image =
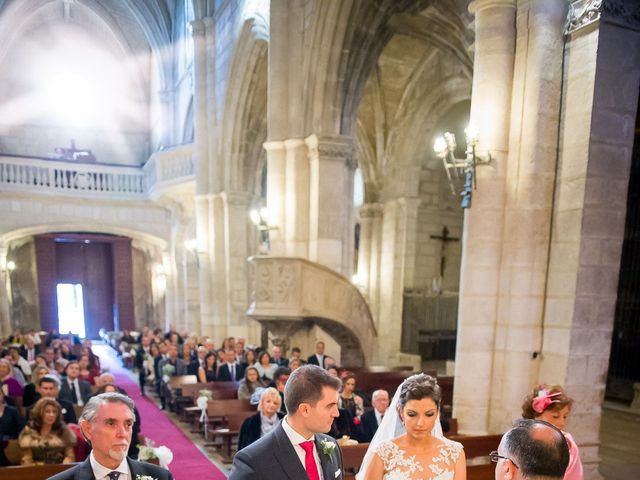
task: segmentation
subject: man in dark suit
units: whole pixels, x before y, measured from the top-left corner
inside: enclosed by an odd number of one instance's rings
[[[254,443],[239,451],[234,458],[229,480],[313,479],[319,479],[320,470],[325,480],[343,479],[341,450],[332,438],[323,433],[330,430],[334,418],[338,416],[337,400],[341,382],[317,366],[308,365],[296,369],[291,375],[285,387],[285,398],[288,414],[277,427]]]
[[[282,356],[282,349],[281,347],[277,345],[273,347],[272,352],[272,363],[274,363],[280,367],[288,367],[289,361],[290,360]]]
[[[84,409],[80,421],[80,426],[85,437],[91,443],[92,451],[87,460],[72,468],[53,476],[48,480],[88,480],[101,479],[106,477],[115,478],[121,475],[126,475],[131,480],[146,476],[158,480],[173,480],[170,472],[158,466],[129,459],[127,455],[132,436],[132,427],[134,419],[134,403],[130,398],[118,393],[105,393],[91,398]]]
[[[244,378],[244,374],[246,365],[242,364],[236,362],[235,350],[228,349],[224,353],[225,359],[225,363],[219,367],[217,379],[219,381],[238,381]]]
[[[190,361],[187,367],[187,375],[198,375],[198,369],[205,366],[204,361],[207,351],[204,346],[199,346],[196,351],[196,357]]]
[[[377,390],[373,392],[371,404],[375,408],[362,414],[360,419],[361,423],[360,427],[361,431],[358,440],[365,443],[370,442],[372,439],[389,406],[389,393],[385,390]]]
[[[46,375],[39,380],[37,387],[37,391],[34,395],[34,402],[26,410],[28,419],[31,410],[35,404],[40,398],[49,397],[57,400],[62,408],[62,415],[63,419],[66,424],[73,423],[77,423],[77,417],[72,403],[66,400],[58,398],[59,394],[59,384],[57,379],[53,376]]]
[[[313,365],[317,365],[323,368],[327,368],[326,361],[328,357],[324,355],[325,347],[325,343],[319,340],[316,344],[316,354],[308,357],[307,362],[308,363]]]
[[[59,396],[59,400],[66,400],[70,402],[74,405],[83,406],[87,403],[88,399],[91,394],[91,388],[88,382],[79,378],[80,368],[76,360],[68,363],[65,369],[66,377],[62,381]]]
[[[39,349],[35,344],[32,338],[27,335],[26,340],[24,345],[20,346],[20,350],[19,353],[32,367],[35,363],[36,356],[40,353]]]
[[[150,345],[151,341],[150,337],[144,336],[141,339],[141,345],[137,348],[134,366],[138,369],[139,375],[139,382],[141,395],[145,397],[145,392],[144,387],[146,383],[146,379],[153,365],[150,365]],[[147,361],[145,365],[145,360]]]

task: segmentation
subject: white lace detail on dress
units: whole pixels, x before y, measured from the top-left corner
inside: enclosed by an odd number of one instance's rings
[[[424,473],[413,477],[417,472],[424,472],[423,466],[416,460],[415,455],[407,457],[404,450],[400,449],[393,441],[389,440],[380,444],[375,452],[379,456],[383,463],[385,471],[384,480],[453,480],[455,464],[460,455],[462,448],[462,444],[455,442],[451,442],[443,443],[439,448],[437,456],[432,457],[432,462],[428,467],[434,475],[427,478]]]

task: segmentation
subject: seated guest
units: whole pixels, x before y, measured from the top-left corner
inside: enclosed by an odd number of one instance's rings
[[[81,354],[78,360],[78,364],[80,369],[79,378],[86,381],[91,385],[95,385],[96,372],[89,369],[89,354]]]
[[[65,342],[61,344],[60,349],[60,356],[68,361],[77,360],[77,357],[71,351],[69,344]]]
[[[79,378],[80,372],[80,367],[78,362],[73,361],[68,363],[65,369],[66,377],[62,382],[59,395],[59,399],[70,401],[73,405],[82,406],[86,403],[91,393],[91,388],[88,382]]]
[[[357,433],[354,429],[354,418],[347,409],[338,408],[339,416],[334,418],[330,431],[326,434],[336,439],[346,436],[353,438],[358,437]]]
[[[33,339],[31,336],[26,336],[25,340],[25,344],[20,347],[20,354],[32,367],[35,365],[36,357],[40,352]]]
[[[244,358],[245,353],[244,348],[244,344],[241,343],[237,341],[234,347],[234,351],[236,356],[236,362],[239,363],[244,363],[245,359]],[[251,365],[253,364],[252,362]]]
[[[278,392],[282,400],[281,407],[281,412],[286,414],[286,408],[284,402],[284,394],[285,386],[291,374],[291,370],[287,367],[278,367],[274,373],[274,381],[268,385],[271,388],[275,388]]]
[[[70,362],[66,359],[62,358],[58,358],[58,359],[54,361],[54,366],[55,374],[60,378],[64,378],[66,374],[65,373],[66,368],[69,363]]]
[[[385,390],[377,390],[373,392],[371,404],[372,402],[373,409],[362,414],[361,419],[361,431],[359,441],[366,443],[371,442],[371,441],[381,422],[383,417],[387,410],[390,402],[388,392]]]
[[[302,360],[301,360],[297,358],[294,358],[289,361],[289,365],[288,366],[291,371],[293,371],[301,366],[302,366]]]
[[[199,369],[205,367],[205,358],[207,354],[207,350],[203,346],[199,346],[196,350],[196,357],[192,358],[187,367],[187,375],[198,375]]]
[[[307,363],[306,361],[302,359],[301,354],[301,349],[298,347],[293,347],[291,350],[291,356],[289,360],[289,363],[294,360],[298,360],[300,363],[300,365],[303,365]]]
[[[46,375],[39,380],[36,392],[34,396],[34,404],[43,397],[51,398],[58,401],[62,409],[61,414],[62,412],[63,421],[67,424],[77,423],[77,419],[73,405],[70,401],[58,398],[59,394],[59,380],[55,377],[51,375]],[[27,417],[29,417],[30,412],[34,405],[30,405],[27,409]]]
[[[250,399],[253,394],[257,389],[265,386],[264,382],[260,378],[258,372],[256,368],[252,366],[245,368],[245,374],[244,378],[240,381],[237,395],[239,399]]]
[[[255,350],[251,349],[247,349],[244,355],[243,363],[247,366],[254,366],[254,365],[257,361],[257,356]]]
[[[497,451],[492,452],[488,455],[492,461],[497,463],[495,473],[495,480],[523,479],[560,480],[565,477],[565,472],[569,463],[569,448],[565,438],[561,431],[548,423],[541,421],[527,419],[517,421],[512,429],[506,432],[503,436]]]
[[[25,376],[21,368],[12,361],[10,350],[3,350],[0,358],[5,359],[8,361],[11,367],[11,375],[18,383],[22,388],[27,382]],[[21,361],[23,359],[20,357]]]
[[[204,360],[204,364],[198,368],[197,373],[199,382],[204,383],[216,381],[217,377],[216,373],[217,371],[217,358],[216,353],[210,352],[205,354]],[[206,348],[204,351],[206,352]]]
[[[94,378],[100,375],[101,371],[100,361],[98,356],[94,354],[92,350],[90,345],[82,347],[82,354],[85,354],[89,356],[89,364],[88,368]],[[85,344],[87,341],[85,339]]]
[[[362,398],[354,393],[356,385],[356,376],[350,372],[343,377],[342,389],[338,398],[338,407],[343,408],[348,410],[353,418],[359,418],[362,414],[364,410],[364,402]]]
[[[288,359],[282,356],[282,347],[281,347],[277,345],[273,347],[272,352],[271,362],[277,365],[277,366],[288,367],[289,361]]]
[[[10,362],[7,359],[3,358],[0,361],[0,388],[4,389],[6,394],[10,396],[23,396],[23,387],[13,376],[13,368]]]
[[[5,404],[5,396],[3,390],[0,388],[0,466],[8,466],[9,463],[4,454],[4,448],[8,439],[17,439],[24,426],[25,422],[24,418],[22,417],[16,407]]]
[[[43,398],[38,400],[32,410],[30,418],[28,423],[19,436],[19,445],[23,451],[21,465],[69,463],[75,460],[73,447],[76,442],[76,435],[62,422],[61,408],[56,400],[49,398]]]
[[[8,360],[12,363],[14,367],[18,367],[22,373],[25,377],[29,377],[32,373],[32,369],[29,363],[20,354],[19,346],[13,346],[9,348],[9,356]]]
[[[225,363],[220,366],[218,373],[218,381],[240,381],[244,376],[244,364],[238,364],[235,359],[235,352],[233,349],[229,349],[224,352]]]
[[[336,366],[331,366],[326,369],[329,374],[337,378],[339,377],[339,372]]]
[[[26,407],[33,405],[37,400],[36,395],[37,391],[37,387],[40,379],[49,373],[49,368],[42,366],[38,366],[33,369],[30,383],[29,383],[24,386],[23,397],[23,406]]]
[[[274,363],[272,363],[271,358],[268,352],[264,351],[258,355],[258,361],[253,366],[258,370],[259,376],[265,380],[272,381],[274,372],[279,367]]]
[[[328,357],[324,355],[325,349],[325,343],[321,341],[317,341],[315,349],[316,349],[316,353],[308,357],[307,363],[320,366],[320,367],[325,368],[328,366],[326,362]]]
[[[238,442],[238,450],[244,448],[270,432],[277,427],[284,415],[280,410],[282,401],[278,391],[273,388],[267,388],[262,392],[258,407],[258,413],[246,419],[241,426]]]

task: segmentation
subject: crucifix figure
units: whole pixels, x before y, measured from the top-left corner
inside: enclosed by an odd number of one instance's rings
[[[459,241],[459,238],[451,237],[449,235],[449,231],[446,225],[442,230],[442,236],[435,235],[431,235],[430,238],[442,241],[441,249],[440,272],[440,277],[443,278],[444,274],[446,259],[446,250],[448,242],[454,242]]]

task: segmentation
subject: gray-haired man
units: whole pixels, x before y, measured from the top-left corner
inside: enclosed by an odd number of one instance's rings
[[[48,480],[136,480],[137,476],[149,476],[158,480],[172,480],[172,475],[169,471],[151,464],[135,461],[127,457],[128,450],[132,435],[132,427],[134,420],[134,403],[130,398],[119,393],[104,393],[91,398],[84,407],[80,420],[80,426],[85,437],[91,444],[92,451],[88,459],[79,465],[53,476]]]

